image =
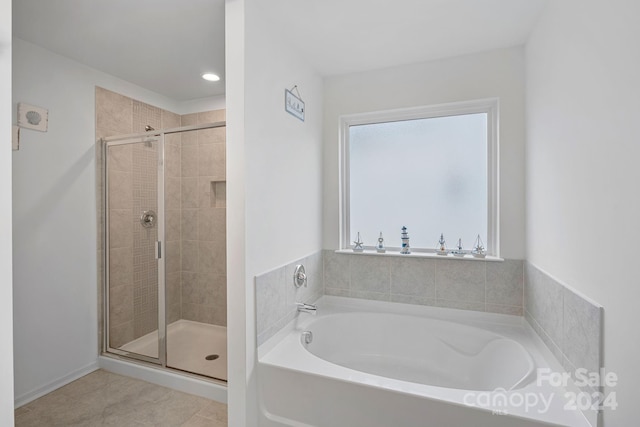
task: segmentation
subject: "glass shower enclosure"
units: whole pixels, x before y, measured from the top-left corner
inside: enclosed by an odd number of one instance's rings
[[[197,134],[225,126],[224,122],[214,123],[103,139],[104,227],[104,311],[103,348],[106,353],[163,367],[226,381],[226,215],[225,210],[226,186],[224,174],[224,152],[221,159],[214,156],[225,144],[217,144],[214,148],[197,144]],[[222,314],[206,307],[225,306]]]

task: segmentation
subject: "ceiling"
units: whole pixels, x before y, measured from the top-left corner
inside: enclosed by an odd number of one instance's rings
[[[524,44],[548,0],[304,0],[271,0],[259,2],[264,9],[261,15],[274,21],[277,27],[287,30],[285,36],[297,47],[302,54],[306,53],[311,64],[324,75],[348,73],[414,63]]]
[[[13,0],[13,27],[15,36],[100,70],[179,101],[224,94],[224,0],[110,0],[98,1],[76,0]],[[260,19],[268,19],[322,75],[333,75],[395,66],[524,44],[547,0],[254,0],[260,9]],[[212,83],[202,80],[199,75],[209,70],[223,77],[220,82]]]
[[[224,0],[13,0],[13,35],[99,70],[179,101],[224,94]],[[208,82],[199,77],[207,70],[221,76],[220,82]]]

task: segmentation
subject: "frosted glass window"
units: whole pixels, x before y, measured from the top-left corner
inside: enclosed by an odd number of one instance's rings
[[[478,234],[487,243],[489,206],[488,183],[488,113],[478,113],[353,125],[348,126],[348,142],[349,240],[354,241],[358,231],[367,246],[375,246],[379,233],[384,233],[386,247],[401,247],[400,233],[403,226],[408,228],[412,248],[435,249],[441,232],[445,237],[448,249],[453,249],[460,237],[465,249],[471,249]]]

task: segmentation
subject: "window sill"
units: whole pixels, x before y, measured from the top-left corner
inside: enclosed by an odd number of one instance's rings
[[[342,254],[357,255],[391,257],[423,258],[439,259],[446,260],[475,261],[480,261],[501,262],[505,260],[502,258],[488,255],[483,258],[476,258],[469,254],[462,256],[455,256],[451,254],[441,255],[431,252],[412,252],[409,254],[402,254],[397,250],[389,249],[384,253],[379,253],[372,249],[366,249],[362,252],[355,252],[351,249],[340,249],[335,251],[335,253]]]

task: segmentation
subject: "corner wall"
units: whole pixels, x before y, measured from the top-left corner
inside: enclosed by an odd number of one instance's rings
[[[256,372],[256,339],[255,276],[320,250],[322,245],[322,79],[288,43],[283,30],[264,19],[259,0],[227,0],[226,38],[227,71],[227,181],[229,305],[228,329],[229,335],[229,425],[254,426],[257,422]],[[306,107],[305,122],[300,121],[284,110],[284,93],[294,85],[298,86]]]
[[[168,110],[177,111],[172,100],[90,68],[19,39],[13,39],[13,82],[12,89],[14,122],[17,102],[24,102],[49,109],[49,130],[45,133],[29,130],[22,130],[20,150],[13,153],[13,227],[15,396],[17,404],[23,404],[92,370],[97,368],[98,316],[96,248],[95,135],[95,85],[100,86]],[[3,173],[11,168],[2,168]]]
[[[0,140],[2,144],[0,148],[0,204],[1,208],[0,213],[0,385],[0,425],[10,427],[14,425],[13,354],[13,315],[12,292],[12,222],[11,201],[12,187],[12,154],[9,142],[11,138],[11,102],[12,50],[11,45],[12,41],[11,0],[0,0],[0,95]]]
[[[346,114],[404,108],[494,97],[500,97],[500,121],[499,125],[500,151],[500,253],[503,258],[524,259],[524,115],[524,55],[521,47],[517,47],[411,65],[360,73],[331,77],[325,79],[324,108],[324,227],[323,244],[325,249],[339,249],[339,162],[338,151],[339,117]],[[398,229],[398,236],[385,236],[389,246],[394,246],[391,242],[401,234]],[[384,172],[393,175],[394,170]]]
[[[640,113],[640,86],[637,79],[640,74],[640,28],[636,22],[640,12],[640,4],[632,1],[563,0],[549,3],[526,47],[527,81],[527,211],[527,259],[531,263],[604,307],[604,366],[619,376],[618,386],[605,388],[605,393],[615,392],[619,405],[617,410],[604,410],[604,426],[628,426],[637,424],[638,416],[637,401],[640,370],[637,360],[640,349],[637,330],[639,293],[637,268],[637,246],[640,241],[638,184],[640,180],[640,129],[637,124]]]

